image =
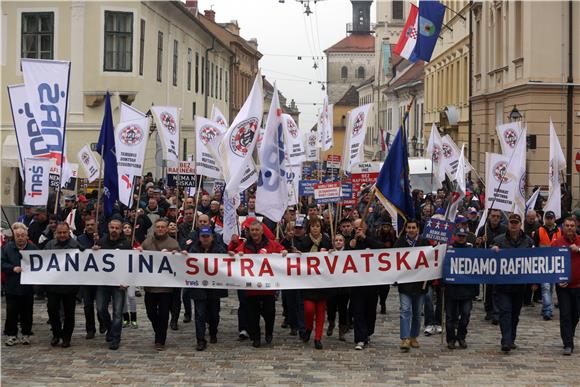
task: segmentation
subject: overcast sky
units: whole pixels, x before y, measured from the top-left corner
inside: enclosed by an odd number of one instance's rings
[[[300,128],[305,130],[313,126],[316,121],[316,112],[318,108],[312,103],[321,103],[325,92],[321,90],[321,82],[326,80],[326,61],[323,51],[346,36],[346,24],[352,21],[352,6],[349,0],[319,0],[315,3],[310,0],[310,8],[313,13],[309,16],[304,15],[304,6],[298,0],[285,0],[283,4],[276,0],[199,0],[198,5],[200,12],[211,7],[216,13],[216,22],[220,23],[236,19],[241,29],[240,33],[244,39],[257,38],[259,51],[264,55],[259,63],[263,74],[270,82],[276,81],[279,89],[288,100],[295,99],[300,111]],[[375,3],[371,9],[371,21],[375,20]],[[318,70],[313,69],[314,62],[313,57],[317,57]],[[298,55],[303,60],[297,60]]]

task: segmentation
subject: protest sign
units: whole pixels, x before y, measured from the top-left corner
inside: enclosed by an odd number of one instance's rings
[[[299,195],[302,196],[314,196],[314,186],[321,182],[318,180],[300,180],[299,183]]]
[[[542,283],[557,283],[570,281],[570,254],[568,248],[536,248],[514,249],[502,249],[497,253],[490,249],[481,249],[465,248],[455,249],[450,246],[445,257],[443,268],[443,278],[445,282],[455,284],[519,284]]]
[[[422,236],[423,238],[444,243],[447,243],[451,241],[453,233],[453,222],[440,219],[431,218],[426,221],[424,230]]]
[[[334,182],[330,183],[314,184],[314,198],[318,204],[325,203],[332,203],[339,202],[342,196],[341,187],[341,182]]]
[[[51,159],[50,167],[49,172],[49,188],[53,188],[58,190],[61,186],[60,185],[60,165],[57,165],[57,161],[55,159]],[[69,163],[70,168],[72,172],[72,176],[65,184],[61,189],[72,191],[76,191],[76,183],[78,176],[78,164],[73,163]]]
[[[445,249],[445,245],[414,248],[326,252],[301,254],[289,254],[284,257],[279,254],[231,256],[224,254],[186,254],[153,251],[117,250],[63,250],[45,251],[23,250],[21,283],[26,284],[99,285],[118,286],[118,285],[202,288],[254,289],[295,289],[344,287],[427,281],[441,277],[441,262]]]
[[[175,187],[178,181],[180,187],[196,187],[197,183],[197,179],[195,167],[195,163],[188,161],[180,161],[179,172],[177,167],[167,167],[167,186]]]

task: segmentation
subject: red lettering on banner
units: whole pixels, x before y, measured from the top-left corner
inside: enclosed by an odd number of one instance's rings
[[[403,263],[407,269],[411,271],[411,267],[406,260],[409,254],[409,252],[405,252],[405,253],[401,255],[400,251],[396,253],[397,265],[397,270],[401,270],[401,267]]]
[[[214,258],[213,260],[214,260],[213,270],[211,271],[210,272],[209,265],[210,260],[209,258],[205,258],[204,260],[204,264],[205,272],[208,276],[213,276],[217,275],[218,271],[218,258]]]
[[[434,267],[438,267],[438,261],[439,251],[438,249],[434,249]]]
[[[319,275],[321,274],[319,268],[317,267],[321,264],[319,258],[310,256],[312,257],[307,257],[307,275],[311,275],[311,272],[314,271]]]
[[[384,264],[385,266],[386,267],[379,266],[378,270],[381,271],[386,271],[390,270],[391,266],[391,262],[387,259],[390,255],[391,254],[384,252],[386,253],[383,253],[379,254],[378,259],[379,264]]]
[[[199,269],[196,263],[198,261],[197,258],[193,257],[191,257],[186,260],[186,266],[187,266],[193,270],[187,270],[186,273],[190,275],[195,275],[199,273]]]
[[[300,261],[300,257],[296,257],[296,263],[294,264],[292,264],[292,258],[287,258],[287,275],[290,276],[292,275],[292,269],[296,269],[296,275],[300,276],[301,274],[301,268]]]
[[[424,252],[422,251],[420,251],[418,255],[417,264],[416,262],[415,269],[417,269],[421,266],[424,266],[425,268],[429,268],[428,262]]]
[[[271,267],[267,258],[264,258],[259,272],[259,276],[262,276],[266,274],[273,277],[274,275],[273,271]]]
[[[365,258],[365,270],[367,273],[370,272],[370,258],[371,258],[375,255],[372,253],[365,253],[361,254],[361,256],[364,260]]]
[[[334,274],[336,267],[338,259],[338,256],[335,255],[333,258],[332,264],[331,264],[328,256],[325,256],[324,258],[330,273],[330,274]]]
[[[348,255],[345,260],[345,263],[343,269],[343,274],[350,270],[351,271],[355,272],[353,273],[358,273],[358,271],[355,264],[353,259],[351,255]]]
[[[242,277],[246,276],[246,270],[252,278],[253,276],[254,278],[254,274],[252,270],[253,266],[253,260],[249,258],[241,258],[240,260],[241,274]]]
[[[230,277],[232,276],[232,263],[235,262],[235,258],[234,258],[228,257],[230,258],[223,258],[223,261],[226,263],[227,267],[227,276]]]

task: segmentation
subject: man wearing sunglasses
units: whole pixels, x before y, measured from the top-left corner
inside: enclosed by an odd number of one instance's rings
[[[526,286],[525,284],[503,284],[494,286],[494,299],[499,310],[499,323],[501,331],[501,352],[508,353],[517,347],[515,342],[520,313],[523,303]],[[505,234],[497,236],[493,241],[493,249],[498,253],[500,249],[521,248],[530,248],[534,246],[532,239],[525,235],[522,229],[522,221],[520,215],[516,214],[511,214],[508,219],[508,230]]]

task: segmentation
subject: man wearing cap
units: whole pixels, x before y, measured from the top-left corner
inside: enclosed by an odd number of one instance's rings
[[[34,217],[34,221],[30,225],[28,231],[28,235],[31,241],[37,246],[40,238],[47,227],[49,222],[48,219],[48,215],[45,207],[36,207],[33,209]]]
[[[478,212],[476,208],[474,207],[469,207],[467,213],[468,223],[468,227],[470,232],[475,234],[476,231],[480,221]]]
[[[467,349],[466,337],[468,324],[469,324],[473,298],[477,296],[479,292],[479,285],[462,285],[447,283],[444,285],[446,320],[446,338],[448,349],[455,349],[457,343],[460,349]],[[470,231],[466,228],[458,228],[455,233],[455,240],[453,244],[453,248],[471,248],[474,246],[466,240]]]
[[[499,311],[499,323],[501,331],[501,351],[507,353],[518,347],[515,343],[517,332],[517,328],[526,288],[526,284],[502,284],[494,286],[494,299]],[[533,240],[525,235],[521,228],[522,224],[520,215],[513,213],[508,218],[508,230],[505,234],[497,236],[492,242],[494,251],[498,252],[502,249],[519,248],[530,248],[534,246]]]
[[[551,246],[553,242],[560,238],[562,234],[555,222],[555,213],[552,211],[547,211],[544,216],[544,224],[538,228],[534,235],[534,242],[535,246],[543,247],[547,247]],[[553,299],[553,284],[547,283],[541,283],[542,307],[542,315],[544,320],[547,321],[552,320],[553,308],[552,297]]]
[[[64,201],[64,207],[60,209],[59,214],[59,220],[68,223],[73,234],[77,236],[83,234],[84,226],[81,212],[76,207],[76,195],[73,194],[65,196]]]
[[[201,351],[207,349],[207,342],[205,338],[206,324],[209,324],[210,343],[217,343],[217,339],[218,327],[220,319],[220,299],[228,295],[227,289],[213,289],[193,288],[191,291],[191,296],[194,301],[195,311],[195,324],[197,344],[196,350]],[[189,249],[189,253],[200,254],[225,254],[226,250],[222,243],[216,243],[212,229],[208,226],[202,226],[199,230],[199,240],[192,244]]]
[[[89,201],[88,200],[85,195],[82,195],[82,194],[78,196],[77,208],[80,212],[83,217],[87,214],[87,209]]]
[[[469,223],[468,219],[462,215],[458,215],[456,218],[455,223],[457,229],[461,228],[468,233],[467,238],[467,242],[472,245],[474,245],[476,240],[476,237],[474,233],[470,231],[468,223]]]

